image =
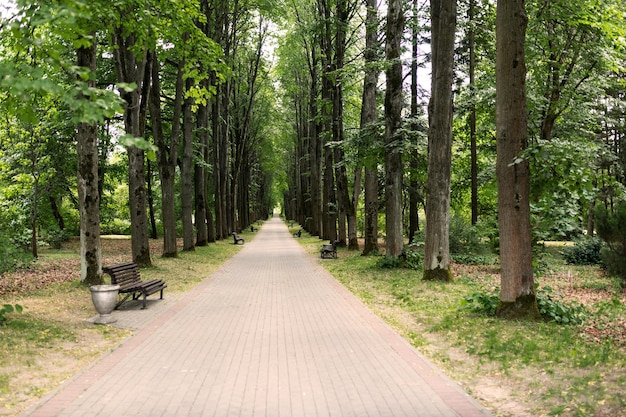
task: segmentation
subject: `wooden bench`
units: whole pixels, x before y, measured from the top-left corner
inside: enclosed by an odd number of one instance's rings
[[[328,244],[324,244],[321,249],[320,252],[320,256],[321,258],[325,258],[329,256],[336,259],[337,257],[337,241],[333,241],[335,242],[331,242]]]
[[[163,291],[167,286],[164,281],[157,279],[146,281],[141,280],[138,266],[132,262],[127,262],[104,267],[102,271],[111,277],[111,283],[120,285],[119,294],[125,294],[123,299],[116,304],[116,309],[131,296],[133,300],[138,300],[143,294],[143,304],[142,309],[146,309],[146,300],[147,296],[160,291],[160,299],[163,299]]]
[[[236,232],[233,232],[232,234],[234,242],[235,245],[240,244],[245,244],[245,240],[244,239],[239,237]]]

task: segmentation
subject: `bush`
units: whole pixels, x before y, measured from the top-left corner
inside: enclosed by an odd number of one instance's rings
[[[576,241],[573,246],[566,246],[560,252],[567,264],[576,265],[596,265],[602,262],[601,252],[603,244],[602,240],[596,237],[591,238],[586,238]]]
[[[606,248],[601,253],[603,263],[611,273],[617,274],[626,283],[626,202],[620,202],[615,205],[611,211],[602,205],[597,205],[594,212],[598,234],[606,244]]]
[[[449,239],[449,243],[450,253],[474,253],[480,246],[480,239],[475,227],[469,223],[462,217],[457,215],[453,215],[450,222]]]
[[[55,249],[61,249],[62,243],[66,242],[69,238],[69,234],[64,230],[59,229],[61,228],[55,227],[51,227],[45,232],[44,239],[47,244],[51,247]]]
[[[29,267],[33,260],[33,255],[14,245],[10,240],[6,239],[0,235],[0,274],[17,270]]]
[[[377,261],[377,267],[383,269],[408,268],[406,269],[420,270],[423,266],[423,255],[418,250],[418,245],[411,243],[399,257],[395,259],[384,256]]]

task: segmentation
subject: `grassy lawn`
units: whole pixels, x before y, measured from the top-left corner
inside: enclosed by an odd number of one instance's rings
[[[542,271],[536,280],[550,297],[558,315],[558,306],[571,306],[576,317],[584,319],[583,323],[566,325],[548,321],[532,322],[503,321],[480,311],[475,311],[466,300],[492,294],[499,284],[498,266],[487,257],[482,258],[486,263],[475,265],[453,264],[455,282],[449,284],[423,281],[421,269],[383,269],[377,264],[383,257],[364,257],[357,252],[340,249],[338,259],[321,261],[323,266],[377,314],[498,416],[626,416],[626,297],[617,280],[608,276],[598,267],[565,265],[557,247],[549,246],[542,256]],[[299,241],[309,253],[318,258],[322,241],[304,235]]]
[[[7,304],[23,306],[23,312],[7,314],[7,323],[0,327],[0,416],[15,416],[20,414],[41,398],[130,335],[131,331],[108,326],[95,326],[85,320],[97,315],[93,306],[88,288],[80,283],[78,245],[77,241],[71,241],[59,250],[43,249],[39,260],[31,269],[9,274],[0,275],[0,306]],[[180,252],[178,259],[159,257],[162,249],[162,241],[152,241],[153,267],[140,270],[143,279],[161,278],[166,280],[168,285],[164,295],[187,291],[213,272],[243,247],[232,245],[232,238],[189,252]],[[104,265],[130,260],[130,239],[104,238],[102,243]],[[253,238],[253,234],[249,232],[241,235],[248,241]]]
[[[499,283],[498,267],[493,258],[485,257],[476,265],[454,264],[455,283],[422,282],[420,270],[379,268],[380,257],[363,257],[340,247],[338,259],[320,260],[321,264],[376,313],[498,416],[626,416],[626,297],[618,282],[596,267],[577,267],[565,265],[558,253],[558,247],[549,247],[543,258],[541,276],[537,280],[541,288],[551,287],[553,300],[566,305],[584,305],[579,314],[586,319],[581,324],[563,325],[552,322],[514,322],[502,321],[469,307],[466,298],[486,300]],[[18,415],[71,376],[128,337],[130,331],[107,326],[95,326],[85,321],[95,315],[88,289],[79,283],[78,247],[74,241],[60,250],[42,250],[40,261],[28,271],[0,276],[0,305],[7,303],[24,305],[24,312],[7,314],[8,324],[0,327],[0,415]],[[154,267],[142,270],[143,279],[164,278],[169,283],[165,294],[188,291],[241,249],[229,239],[190,252],[181,252],[178,259],[160,258],[161,241],[152,241]],[[103,244],[104,265],[129,260],[129,239],[104,239]],[[322,241],[304,233],[299,241],[313,257],[318,258]],[[253,238],[253,232],[242,233],[247,242]],[[295,234],[299,228],[295,225],[290,231]]]

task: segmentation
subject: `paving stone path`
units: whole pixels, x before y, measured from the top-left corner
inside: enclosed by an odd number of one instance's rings
[[[246,243],[240,252],[190,292],[164,299],[151,301],[147,311],[130,308],[115,312],[119,325],[137,330],[129,339],[28,411],[24,416],[124,417],[128,416],[201,417],[262,416],[269,417],[334,416],[483,417],[492,415],[446,377],[327,273],[299,245],[277,217],[265,223],[252,242]]]

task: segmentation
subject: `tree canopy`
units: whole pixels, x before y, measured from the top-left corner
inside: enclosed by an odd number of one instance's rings
[[[268,216],[276,207],[314,236],[369,253],[384,251],[389,263],[400,263],[425,240],[424,276],[439,268],[451,279],[450,260],[457,251],[472,252],[486,244],[502,248],[503,228],[512,214],[502,210],[503,176],[509,167],[528,169],[528,224],[521,223],[531,245],[543,240],[564,240],[592,234],[598,205],[611,211],[625,197],[624,65],[626,61],[624,7],[622,0],[533,0],[521,5],[527,18],[520,51],[525,54],[523,94],[512,108],[526,118],[517,147],[505,155],[497,142],[511,131],[499,129],[495,110],[505,88],[496,82],[505,69],[495,64],[514,44],[497,41],[497,10],[504,11],[503,3],[489,0],[395,1],[338,0],[274,1],[181,0],[49,1],[18,0],[2,9],[0,36],[0,234],[11,248],[25,248],[36,258],[37,246],[84,234],[85,282],[99,282],[102,269],[96,252],[100,233],[131,234],[134,262],[150,265],[149,238],[163,237],[163,256],[177,256],[179,237],[184,251],[225,238]],[[475,239],[459,232],[470,228]]]

